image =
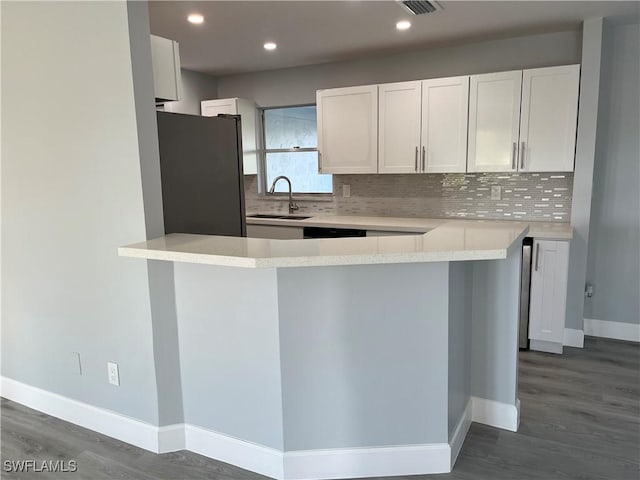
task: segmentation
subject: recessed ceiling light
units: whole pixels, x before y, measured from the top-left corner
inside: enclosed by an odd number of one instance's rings
[[[277,47],[276,43],[272,42],[268,42],[264,44],[264,49],[269,50],[275,50]]]
[[[400,21],[396,23],[396,28],[399,30],[406,30],[410,28],[411,27],[411,23],[409,21],[403,20],[405,21]]]
[[[188,15],[187,19],[190,23],[195,24],[201,24],[205,21],[203,15],[197,13],[193,13],[189,15]]]

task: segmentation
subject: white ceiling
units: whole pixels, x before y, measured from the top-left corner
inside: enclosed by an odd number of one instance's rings
[[[236,0],[228,1],[149,1],[151,33],[179,41],[182,68],[218,75],[223,75],[329,62],[432,46],[550,31],[577,29],[583,20],[596,17],[615,17],[617,22],[630,23],[639,21],[640,1],[440,1],[445,10],[430,14],[410,17],[396,1],[253,1]],[[196,12],[204,14],[205,24],[192,26],[186,20],[187,14]],[[395,30],[395,23],[402,19],[412,20],[412,28],[403,32]],[[269,53],[262,48],[266,40],[278,43],[278,49]]]

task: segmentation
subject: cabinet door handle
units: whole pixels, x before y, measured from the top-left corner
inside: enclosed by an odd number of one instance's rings
[[[322,154],[319,150],[318,152],[318,172],[321,173],[322,173]]]
[[[525,165],[525,142],[522,142],[521,144],[520,159],[520,168],[523,169],[524,169]]]
[[[422,150],[422,172],[426,171],[425,170],[425,163],[426,149],[423,145]]]
[[[538,243],[536,243],[536,247],[535,264],[535,271],[538,271],[539,258],[540,248],[540,244]]]
[[[415,151],[415,171],[417,174],[418,170],[418,150],[419,150],[418,146],[416,146]]]
[[[516,163],[516,159],[517,143],[515,142],[513,142],[512,157],[512,169],[515,170],[517,166]]]

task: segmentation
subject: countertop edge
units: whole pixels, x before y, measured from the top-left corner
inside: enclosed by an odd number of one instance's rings
[[[168,261],[243,268],[279,268],[354,265],[447,262],[504,259],[520,246],[522,239],[527,235],[529,228],[525,224],[506,247],[473,249],[443,250],[438,248],[422,251],[331,253],[323,255],[308,255],[303,252],[296,256],[266,256],[254,255],[240,256],[231,254],[227,255],[215,252],[211,253],[180,250],[180,246],[171,248],[163,247],[149,247],[147,242],[118,247],[119,256],[161,261]],[[432,233],[418,234],[414,236],[429,239]],[[291,241],[318,242],[324,240],[293,240]],[[444,227],[444,230],[457,229],[456,225]],[[286,240],[264,240],[264,242],[286,242]],[[438,228],[431,231],[438,232]],[[341,239],[328,239],[332,241]],[[242,241],[247,239],[237,239]]]
[[[163,261],[243,268],[285,268],[337,266],[373,265],[390,264],[423,263],[493,260],[499,260],[507,257],[511,249],[478,250],[455,252],[396,253],[340,255],[330,255],[319,257],[303,257],[248,258],[181,252],[170,252],[124,247],[119,247],[118,252],[119,256],[133,258],[141,258],[149,260]]]
[[[170,251],[162,251],[158,250],[124,246],[118,248],[118,255],[122,257],[137,258],[141,258],[149,260],[164,261],[221,266],[248,268],[256,268],[260,266],[257,258],[243,257],[186,252]]]

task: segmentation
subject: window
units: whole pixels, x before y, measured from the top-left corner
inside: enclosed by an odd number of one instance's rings
[[[318,173],[318,161],[316,111],[315,105],[310,106],[302,106],[264,109],[262,118],[264,147],[263,164],[263,179],[265,191],[269,189],[274,179],[280,175],[285,175],[291,180],[294,193],[333,193],[332,175]],[[281,181],[276,186],[276,192],[288,192],[288,187],[286,183]]]

